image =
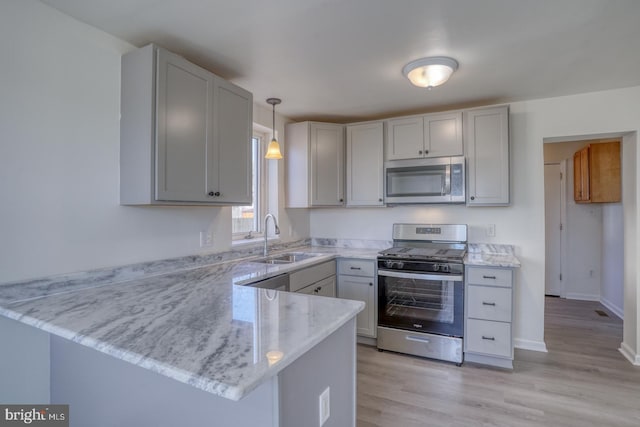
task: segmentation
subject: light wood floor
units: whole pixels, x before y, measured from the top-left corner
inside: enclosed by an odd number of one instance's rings
[[[545,337],[548,353],[516,350],[513,372],[466,363],[461,367],[446,363],[386,352],[380,353],[374,347],[358,345],[358,427],[469,426],[567,426],[574,427],[598,426],[640,426],[640,367],[632,366],[618,351],[622,338],[622,321],[598,303],[546,298]],[[606,311],[610,317],[600,317],[595,309]]]

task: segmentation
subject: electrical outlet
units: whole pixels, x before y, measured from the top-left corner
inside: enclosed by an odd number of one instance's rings
[[[208,231],[201,231],[200,234],[200,247],[203,248],[209,247],[213,246],[213,233]]]
[[[486,230],[486,235],[489,237],[495,237],[496,233],[496,228],[495,224],[488,224]]]
[[[330,387],[328,387],[319,395],[319,426],[322,427],[327,420],[329,419],[330,415]]]

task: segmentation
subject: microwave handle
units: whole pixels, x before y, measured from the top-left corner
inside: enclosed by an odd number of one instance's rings
[[[442,190],[442,194],[443,196],[447,195],[450,195],[451,189],[451,166],[452,165],[448,164],[445,167],[445,175],[444,186]]]

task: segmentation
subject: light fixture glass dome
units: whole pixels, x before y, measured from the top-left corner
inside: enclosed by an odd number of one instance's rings
[[[281,159],[283,158],[280,150],[280,146],[278,142],[274,137],[270,142],[268,145],[267,150],[265,157],[267,159]]]
[[[403,68],[403,74],[416,86],[430,89],[446,82],[458,67],[457,61],[448,57],[430,57],[418,59],[409,63]]]
[[[283,158],[280,150],[280,146],[276,138],[275,121],[275,106],[281,103],[281,99],[275,98],[269,98],[265,101],[272,106],[273,117],[272,128],[272,138],[267,148],[267,151],[265,155],[265,159],[271,159],[278,160]]]

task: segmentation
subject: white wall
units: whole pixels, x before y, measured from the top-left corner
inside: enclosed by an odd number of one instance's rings
[[[623,308],[624,253],[623,206],[620,202],[616,204],[606,204],[602,206],[603,222],[602,245],[602,271],[600,295],[600,301],[608,308],[623,319],[624,306]]]
[[[230,208],[200,207],[127,207],[119,205],[119,159],[120,57],[133,46],[73,19],[37,1],[0,1],[0,55],[2,59],[0,86],[0,191],[0,282],[205,252],[199,246],[199,230],[212,229],[215,245],[208,252],[225,250],[230,247]],[[289,219],[281,204],[282,240],[289,240],[290,223],[298,227],[303,236],[308,235],[308,215],[293,213]],[[257,106],[253,112],[257,121],[271,128],[271,110]],[[278,127],[283,135],[283,121],[279,116]],[[283,171],[279,171],[281,188],[284,179]]]
[[[311,236],[316,237],[387,239],[391,238],[391,224],[395,222],[437,222],[468,223],[470,227],[469,242],[492,242],[516,245],[522,265],[516,275],[515,332],[516,344],[521,348],[544,349],[544,284],[545,252],[543,154],[543,141],[547,138],[574,140],[581,136],[606,136],[613,133],[637,132],[640,127],[640,87],[512,103],[510,109],[511,191],[512,206],[499,208],[469,208],[462,206],[403,207],[371,209],[320,209],[311,211]],[[625,234],[637,233],[636,223],[638,219],[635,206],[638,191],[629,184],[635,185],[637,157],[635,147],[623,168],[625,193]],[[627,250],[625,246],[625,300],[637,286],[637,253],[634,246]],[[635,354],[639,328],[634,309],[628,313],[625,305],[625,341]],[[489,238],[484,234],[486,224],[496,224],[496,238]],[[632,305],[638,304],[637,295],[634,290]],[[627,322],[627,315],[635,317]]]

